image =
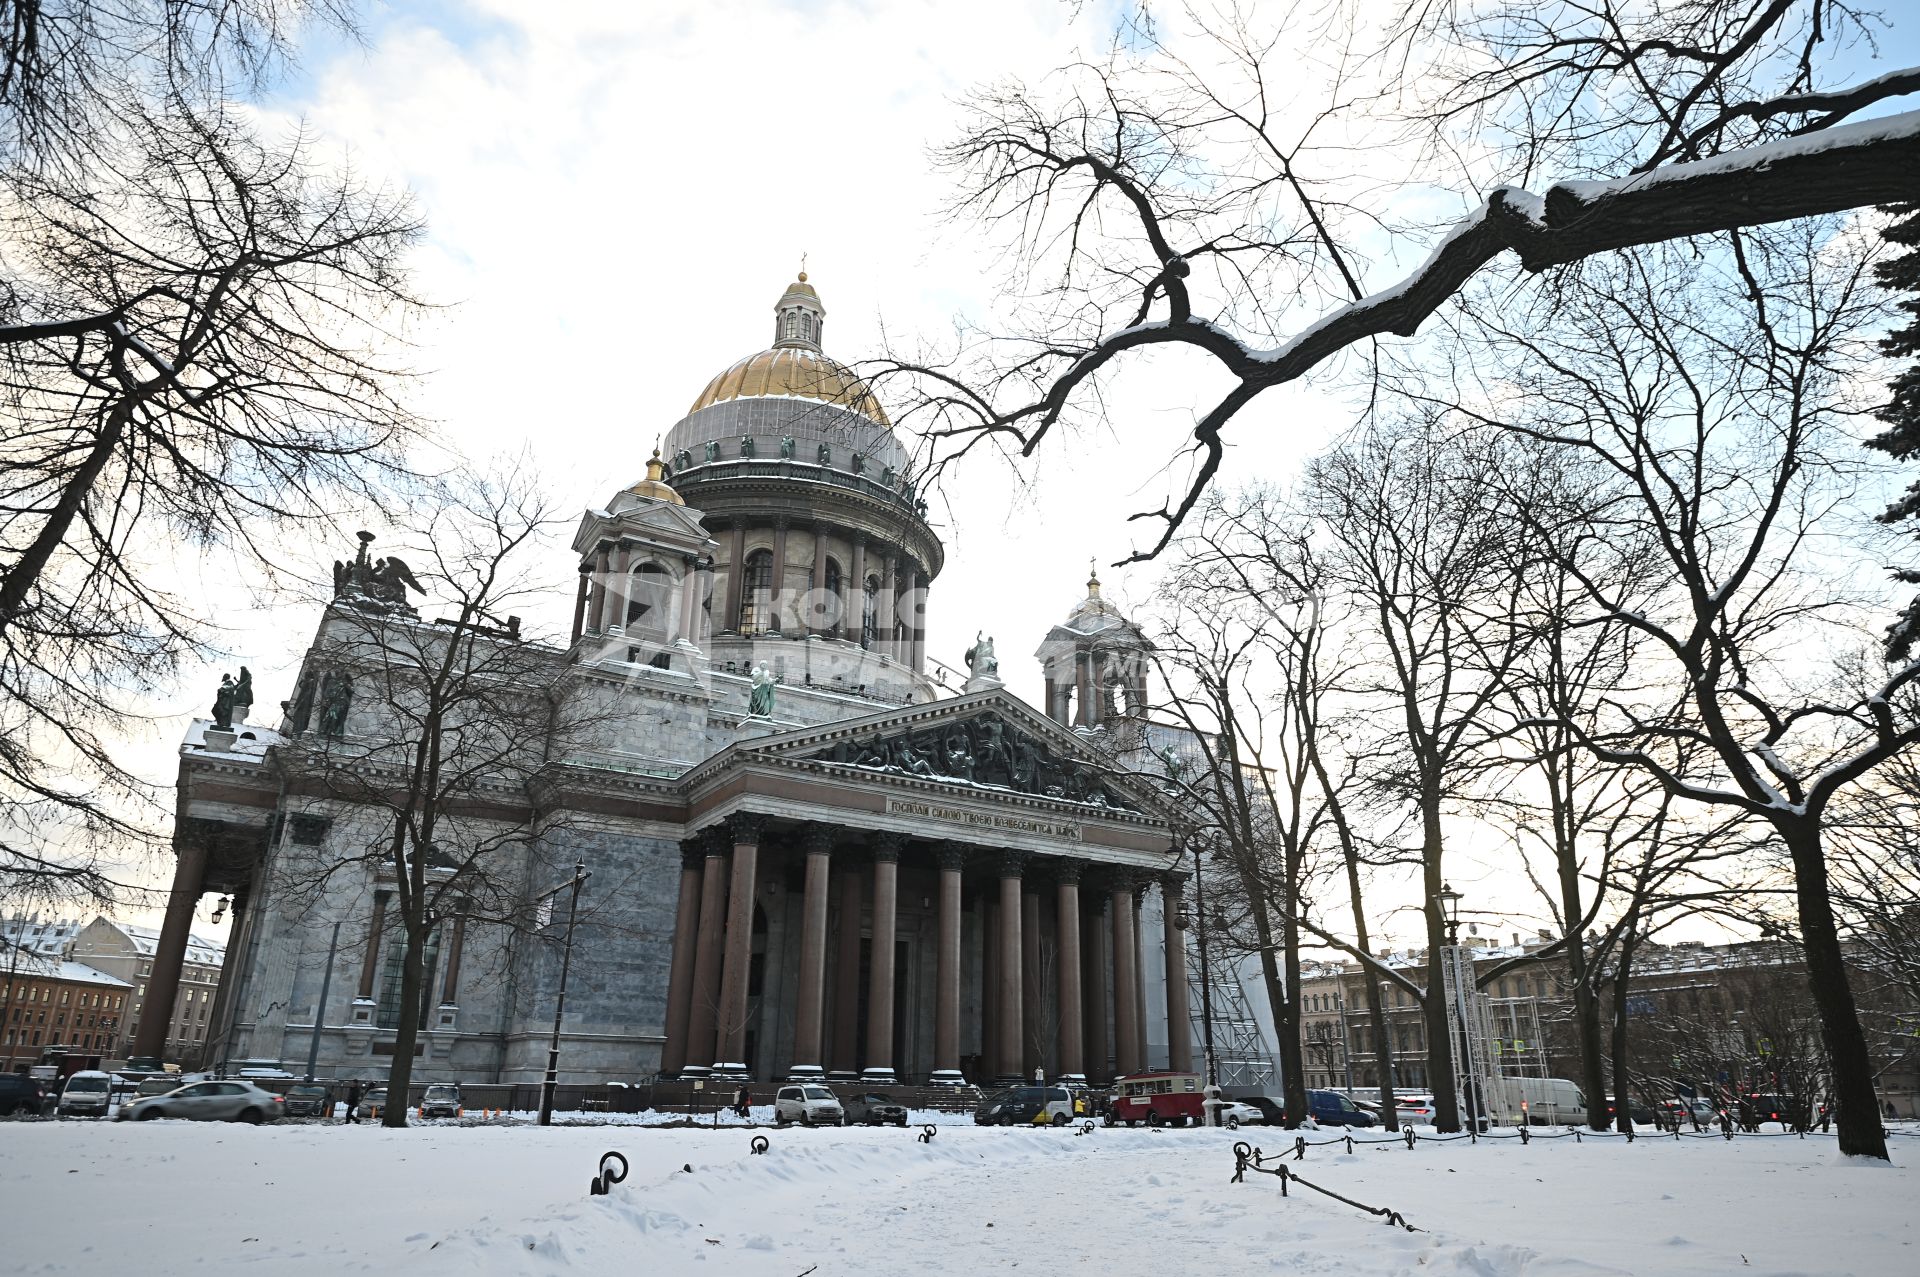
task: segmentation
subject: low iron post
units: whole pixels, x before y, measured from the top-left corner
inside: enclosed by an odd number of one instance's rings
[[[314,1082],[321,1031],[330,991],[330,986],[342,922],[336,921],[333,925],[318,1003],[315,1010],[305,1074],[305,1081]]]

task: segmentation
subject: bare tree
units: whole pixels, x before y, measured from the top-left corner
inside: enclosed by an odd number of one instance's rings
[[[1840,946],[1824,840],[1828,808],[1840,793],[1920,741],[1908,691],[1920,674],[1920,661],[1867,674],[1816,662],[1806,640],[1857,642],[1859,617],[1874,608],[1838,528],[1861,489],[1865,460],[1852,443],[1853,383],[1869,352],[1865,339],[1882,303],[1870,286],[1871,240],[1834,243],[1820,226],[1800,226],[1767,236],[1735,235],[1715,263],[1652,250],[1590,267],[1578,286],[1559,290],[1545,319],[1506,303],[1476,308],[1472,329],[1481,395],[1467,414],[1603,465],[1619,492],[1601,516],[1627,544],[1654,545],[1662,568],[1659,589],[1636,588],[1635,576],[1562,560],[1594,616],[1630,628],[1646,639],[1642,696],[1610,698],[1571,720],[1583,746],[1604,762],[1643,770],[1673,796],[1764,822],[1790,856],[1807,965],[1833,1060],[1841,1145],[1849,1153],[1886,1156],[1870,1064]]]
[[[0,228],[11,249],[0,293],[0,403],[11,422],[0,449],[0,876],[68,872],[104,892],[106,875],[86,854],[89,835],[130,841],[144,836],[146,789],[120,766],[110,742],[146,693],[167,687],[186,659],[207,654],[214,639],[199,604],[176,596],[159,544],[228,549],[270,566],[279,529],[373,499],[380,486],[403,477],[415,423],[396,393],[407,377],[386,349],[417,305],[409,290],[403,258],[421,230],[404,196],[367,187],[323,163],[302,138],[281,149],[262,144],[227,113],[199,113],[176,104],[131,119],[116,150],[81,176],[13,174]]]
[[[1628,248],[1905,199],[1920,193],[1920,111],[1856,123],[1857,113],[1920,90],[1920,70],[1903,70],[1853,85],[1832,84],[1825,66],[1839,41],[1862,33],[1862,15],[1839,0],[1596,0],[1578,5],[1410,5],[1382,39],[1370,39],[1343,7],[1290,7],[1268,24],[1239,7],[1156,9],[1154,25],[1128,24],[1105,60],[1067,66],[1045,85],[995,84],[971,96],[959,134],[940,154],[958,184],[951,211],[1003,237],[1009,277],[1002,292],[1028,303],[948,354],[904,355],[879,370],[917,387],[896,418],[919,429],[945,462],[984,443],[1029,457],[1060,427],[1104,412],[1107,376],[1154,350],[1188,350],[1224,375],[1225,387],[1196,408],[1185,455],[1152,467],[1173,477],[1165,504],[1136,514],[1151,530],[1141,559],[1163,551],[1221,469],[1228,430],[1258,396],[1384,337],[1407,336],[1493,263],[1536,272]],[[1425,263],[1397,279],[1363,267],[1416,202],[1429,208],[1437,174],[1484,155],[1464,217],[1417,241]],[[1368,153],[1390,153],[1387,178],[1358,170]],[[1547,164],[1577,178],[1527,192]],[[1436,86],[1410,103],[1407,85]]]
[[[568,682],[564,652],[529,641],[508,609],[541,593],[518,567],[525,551],[554,520],[526,478],[477,481],[422,529],[418,584],[453,615],[425,621],[405,602],[413,568],[396,554],[338,568],[339,591],[290,713],[297,738],[284,752],[291,785],[347,806],[345,847],[334,846],[285,870],[291,896],[311,898],[369,878],[392,887],[391,916],[404,944],[389,1092],[400,1099],[385,1110],[385,1124],[404,1127],[415,1040],[429,993],[427,957],[435,930],[457,918],[504,932],[540,929],[530,902],[541,840],[553,836],[558,818],[541,799],[540,780],[558,766],[594,714]]]

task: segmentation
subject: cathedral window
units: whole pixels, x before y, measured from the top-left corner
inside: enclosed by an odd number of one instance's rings
[[[666,635],[671,617],[672,581],[665,568],[655,562],[647,561],[634,568],[628,594],[626,626],[629,633],[641,630],[650,635]]]
[[[773,584],[773,561],[771,551],[763,549],[752,552],[746,559],[742,583],[740,610],[736,628],[742,634],[761,633],[771,629],[774,615]]]
[[[391,939],[386,947],[378,990],[379,998],[376,1020],[378,1028],[398,1028],[406,948],[406,938],[402,935]],[[424,972],[421,987],[421,1020],[425,1022],[435,981],[441,930],[437,928],[429,934],[424,955]]]
[[[845,604],[842,571],[838,562],[829,558],[826,564],[823,579],[825,590],[832,600],[830,616],[831,623],[827,628],[828,636],[836,638],[842,637],[844,628]]]

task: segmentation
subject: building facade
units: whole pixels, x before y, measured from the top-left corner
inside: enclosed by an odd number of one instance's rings
[[[54,1048],[65,1048],[70,1054],[110,1057],[118,1040],[132,985],[83,964],[0,942],[0,1071],[17,1072],[39,1063]]]
[[[968,693],[944,698],[926,670],[926,600],[944,561],[903,450],[867,386],[821,350],[825,308],[803,275],[775,303],[775,344],[714,376],[635,482],[583,513],[574,541],[579,576],[567,646],[527,643],[513,622],[487,637],[528,679],[586,712],[579,729],[525,740],[538,772],[501,767],[478,781],[447,837],[489,847],[483,873],[528,906],[527,918],[505,926],[492,899],[438,919],[425,946],[424,1022],[415,1069],[420,1079],[532,1081],[543,1073],[569,915],[566,896],[533,903],[585,866],[561,1046],[562,1074],[573,1082],[707,1074],[766,1079],[826,1075],[942,1082],[1136,1071],[1151,1061],[1192,1067],[1184,938],[1173,925],[1183,881],[1165,794],[1150,778],[1116,765],[1094,726],[1058,722],[1005,691],[989,644],[975,654]],[[317,1062],[323,1076],[373,1076],[391,1060],[407,946],[396,922],[400,885],[367,851],[392,835],[391,812],[348,796],[341,758],[373,778],[406,734],[404,707],[364,636],[431,649],[447,632],[413,616],[400,568],[373,556],[363,533],[277,720],[253,724],[240,704],[229,729],[197,721],[182,744],[174,890],[158,943],[151,997],[177,980],[194,903],[207,891],[230,895],[235,916],[209,1064]],[[164,1054],[158,1031],[143,1024],[135,1055]]]

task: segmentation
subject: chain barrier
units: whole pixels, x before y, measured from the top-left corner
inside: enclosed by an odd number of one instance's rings
[[[933,1123],[924,1124],[920,1132],[916,1137],[916,1141],[924,1144],[932,1142],[936,1135],[937,1129]]]
[[[1382,1219],[1391,1226],[1398,1226],[1411,1233],[1422,1231],[1407,1222],[1400,1213],[1389,1208],[1370,1206],[1332,1191],[1305,1179],[1291,1169],[1282,1158],[1273,1168],[1262,1166],[1263,1153],[1257,1148],[1240,1141],[1234,1145],[1236,1165],[1232,1183],[1243,1183],[1245,1170],[1251,1169],[1258,1173],[1273,1175],[1280,1180],[1283,1199],[1289,1196],[1289,1184],[1298,1184],[1340,1202]],[[1294,1151],[1295,1161],[1303,1156],[1306,1146],[1303,1138],[1297,1141]]]
[[[629,1166],[627,1159],[618,1151],[607,1151],[600,1159],[600,1173],[590,1181],[590,1196],[599,1196],[608,1195],[611,1186],[622,1182],[628,1174]]]
[[[750,1155],[763,1155],[767,1153],[770,1147],[770,1140],[765,1135],[756,1135],[750,1142]]]
[[[1378,1139],[1359,1138],[1349,1133],[1323,1140],[1312,1140],[1296,1134],[1284,1155],[1301,1162],[1309,1148],[1339,1145],[1350,1155],[1358,1146],[1380,1146],[1402,1143],[1410,1152],[1419,1143],[1445,1143],[1474,1138],[1474,1132],[1464,1131],[1448,1134],[1425,1134],[1407,1126],[1396,1135]],[[1513,1130],[1479,1132],[1478,1140],[1519,1140],[1524,1146],[1536,1141],[1572,1138],[1578,1143],[1587,1138],[1636,1140],[1652,1138],[1644,1133],[1601,1130],[1570,1126],[1557,1131],[1522,1127]],[[1735,1130],[1729,1122],[1718,1129],[1661,1131],[1661,1135],[1671,1134],[1676,1141],[1689,1138],[1731,1141],[1735,1139],[1832,1137],[1833,1132],[1814,1130],[1795,1130],[1750,1132]],[[1920,1131],[1889,1130],[1885,1134],[1920,1138]]]
[[[1096,1128],[1096,1124],[1091,1120],[1086,1120],[1079,1127],[1076,1132],[1076,1137],[1081,1137],[1092,1134]]]

